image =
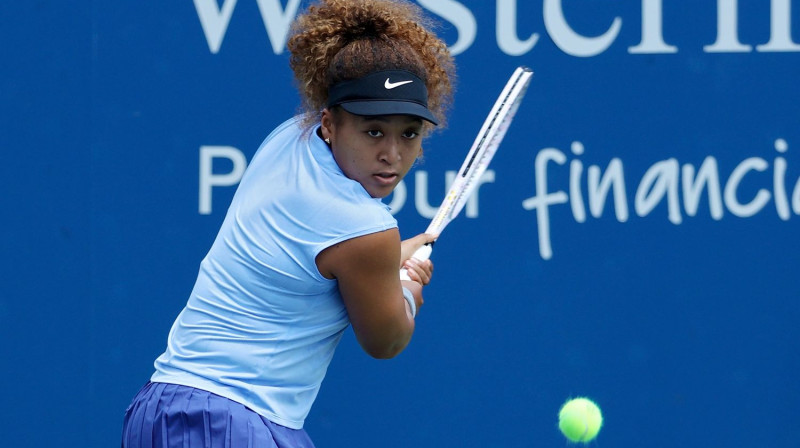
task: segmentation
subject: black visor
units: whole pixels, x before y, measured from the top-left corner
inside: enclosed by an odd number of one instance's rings
[[[437,125],[439,123],[427,107],[427,88],[421,79],[412,73],[404,70],[388,70],[373,73],[357,79],[345,81],[334,85],[329,90],[328,107],[339,106],[352,114],[366,116],[389,115],[409,115],[418,117]]]

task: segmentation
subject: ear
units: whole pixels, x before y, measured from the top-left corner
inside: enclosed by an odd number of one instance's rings
[[[328,108],[323,109],[320,124],[320,129],[321,135],[323,139],[332,139],[333,137],[335,126],[333,118],[332,113]]]

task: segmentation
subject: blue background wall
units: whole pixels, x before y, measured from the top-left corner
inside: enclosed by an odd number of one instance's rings
[[[348,330],[306,425],[319,447],[483,446],[558,447],[566,443],[555,427],[558,408],[569,396],[588,395],[600,404],[607,419],[596,446],[800,446],[795,432],[800,416],[800,275],[800,105],[800,5],[797,1],[641,2],[428,0],[421,3],[441,22],[440,33],[457,53],[459,84],[450,127],[426,141],[426,159],[406,181],[406,197],[393,197],[404,237],[424,231],[430,211],[444,195],[446,171],[456,170],[505,79],[517,65],[531,66],[536,73],[527,97],[473,205],[441,238],[434,256],[436,270],[412,345],[396,360],[376,361],[363,354]],[[215,158],[211,175],[201,176],[201,147],[229,147],[249,160],[264,136],[298,108],[285,52],[275,52],[267,27],[280,37],[275,11],[296,8],[297,1],[226,0],[232,12],[218,50],[212,51],[198,12],[217,11],[213,0],[190,2],[4,2],[0,7],[0,206],[5,213],[0,223],[0,378],[3,388],[0,424],[4,447],[117,446],[124,407],[152,372],[152,360],[162,352],[169,327],[188,296],[199,264],[215,235],[235,186],[213,187],[211,213],[201,213],[201,184],[236,168],[231,159]],[[705,163],[722,191],[702,190],[695,213],[683,184]],[[590,170],[615,178],[620,191],[591,201]],[[608,37],[607,43],[572,42],[556,22],[559,9],[574,32],[586,38]],[[539,40],[513,52],[505,43],[512,33],[524,41],[535,32]],[[494,31],[505,10],[517,27],[501,24],[501,37]],[[532,200],[563,199],[545,208],[531,208]]]

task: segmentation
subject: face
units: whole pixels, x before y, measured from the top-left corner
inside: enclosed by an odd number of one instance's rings
[[[354,115],[340,109],[334,114],[325,108],[321,123],[322,138],[329,138],[334,159],[347,177],[360,183],[373,198],[382,198],[388,196],[407,173],[421,152],[423,121],[419,118],[401,115],[393,115],[369,117]]]

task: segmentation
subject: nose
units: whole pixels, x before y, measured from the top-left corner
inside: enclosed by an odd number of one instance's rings
[[[380,152],[379,155],[380,160],[385,163],[391,165],[399,162],[402,158],[401,151],[401,146],[399,141],[395,138],[386,138],[384,146]]]

